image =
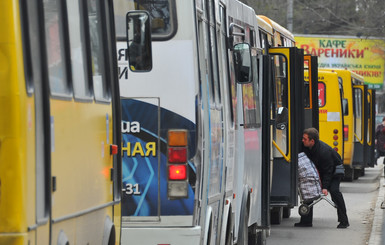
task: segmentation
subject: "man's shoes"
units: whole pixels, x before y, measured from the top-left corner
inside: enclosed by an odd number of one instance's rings
[[[312,227],[312,223],[304,223],[298,222],[300,223],[295,223],[294,226],[297,227]]]
[[[342,222],[336,227],[342,229],[349,227],[349,223]]]

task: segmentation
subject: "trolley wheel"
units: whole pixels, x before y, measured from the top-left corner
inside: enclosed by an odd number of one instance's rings
[[[310,210],[309,206],[305,204],[301,204],[299,207],[298,211],[301,216],[303,216],[309,214]]]

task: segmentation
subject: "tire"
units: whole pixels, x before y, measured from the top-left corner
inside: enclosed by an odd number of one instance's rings
[[[301,216],[309,214],[310,210],[309,206],[305,204],[301,204],[298,209],[298,211]]]
[[[354,172],[355,172],[353,168],[347,167],[345,167],[345,176],[343,178],[344,181],[352,182],[354,178]]]
[[[266,230],[262,230],[262,231],[257,232],[257,243],[255,244],[260,245],[266,245]]]
[[[289,218],[291,215],[291,211],[292,209],[288,207],[284,207],[283,210],[283,218]]]
[[[244,215],[243,216],[241,220],[242,222],[242,230],[240,230],[238,235],[239,239],[238,240],[237,245],[248,245],[248,231],[249,233],[248,224],[249,214],[248,207],[245,207]]]
[[[271,216],[270,218],[271,224],[280,224],[282,222],[283,216],[283,207],[276,207],[271,210]]]
[[[225,245],[234,245],[234,239],[233,228],[231,224],[232,224],[232,221],[230,217],[229,217],[227,221],[226,234],[226,236]],[[231,211],[230,209],[230,213],[231,215]]]

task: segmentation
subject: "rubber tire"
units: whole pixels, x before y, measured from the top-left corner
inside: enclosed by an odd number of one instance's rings
[[[309,214],[310,210],[311,209],[307,206],[309,205],[303,204],[301,204],[298,209],[299,214],[302,216]]]
[[[283,210],[283,218],[290,218],[291,214],[291,211],[292,209],[288,207],[284,207]]]
[[[281,224],[283,217],[283,207],[274,207],[271,211],[271,215],[270,220],[271,224]]]

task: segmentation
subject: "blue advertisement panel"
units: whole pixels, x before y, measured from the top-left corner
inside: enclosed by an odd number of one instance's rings
[[[121,99],[122,115],[122,180],[123,184],[122,209],[122,215],[134,217],[176,215],[192,215],[194,200],[195,168],[191,162],[189,162],[189,182],[188,198],[173,200],[167,199],[167,133],[168,129],[180,128],[189,130],[189,142],[190,143],[189,154],[195,152],[195,125],[182,117],[160,107],[158,98],[148,98],[144,99],[130,98]]]

